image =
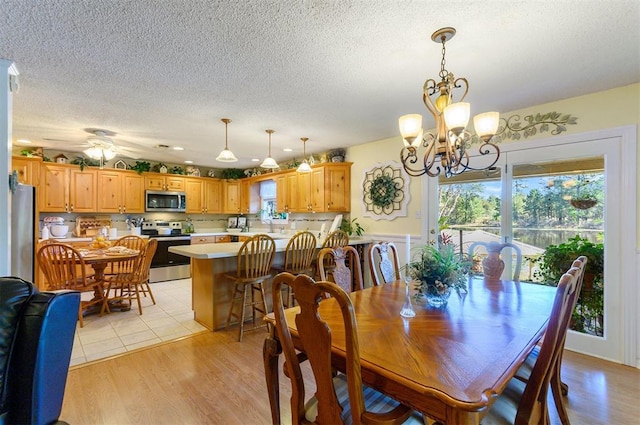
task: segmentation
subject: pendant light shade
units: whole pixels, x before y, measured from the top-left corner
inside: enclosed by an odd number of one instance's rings
[[[269,134],[269,144],[268,157],[264,160],[260,166],[263,168],[272,169],[278,168],[279,166],[275,160],[271,156],[271,134],[275,132],[274,130],[269,130],[269,129],[264,131]]]
[[[232,122],[229,118],[224,118],[220,120],[225,124],[225,149],[217,156],[216,160],[220,162],[237,162],[238,160],[232,152],[228,148],[228,123]]]
[[[309,173],[312,171],[311,167],[307,161],[306,156],[306,143],[308,139],[308,138],[304,137],[300,139],[303,141],[303,160],[302,162],[298,167],[296,171],[300,173]]]

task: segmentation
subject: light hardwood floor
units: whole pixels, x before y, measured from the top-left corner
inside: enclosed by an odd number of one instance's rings
[[[259,330],[246,333],[242,343],[237,342],[237,329],[215,333],[207,332],[172,342],[105,360],[74,367],[69,372],[61,419],[73,425],[108,424],[270,424],[269,404],[265,388],[262,359],[262,343],[267,332]],[[640,370],[607,362],[567,351],[564,357],[563,379],[569,384],[570,390],[567,404],[571,421],[573,425],[620,424],[637,424],[640,416]],[[281,405],[284,417],[290,417],[288,399],[290,392],[284,378],[281,382]],[[560,424],[550,398],[551,424]]]

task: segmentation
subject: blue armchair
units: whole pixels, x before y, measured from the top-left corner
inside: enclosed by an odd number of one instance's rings
[[[59,422],[77,318],[80,294],[76,291],[39,292],[33,284],[16,277],[0,277],[0,425],[21,424],[54,424]]]

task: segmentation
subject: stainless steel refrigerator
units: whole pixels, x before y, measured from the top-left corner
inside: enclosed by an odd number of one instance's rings
[[[12,207],[11,212],[11,275],[19,277],[30,282],[34,282],[35,246],[35,187],[21,184],[19,184],[15,192],[12,196],[11,203]]]

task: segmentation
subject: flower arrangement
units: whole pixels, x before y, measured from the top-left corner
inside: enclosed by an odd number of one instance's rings
[[[420,258],[407,264],[408,273],[415,282],[419,297],[425,296],[430,305],[445,306],[452,289],[459,291],[466,290],[467,277],[471,263],[466,257],[457,252],[454,245],[450,243],[441,243],[437,245],[426,244],[420,248]]]

